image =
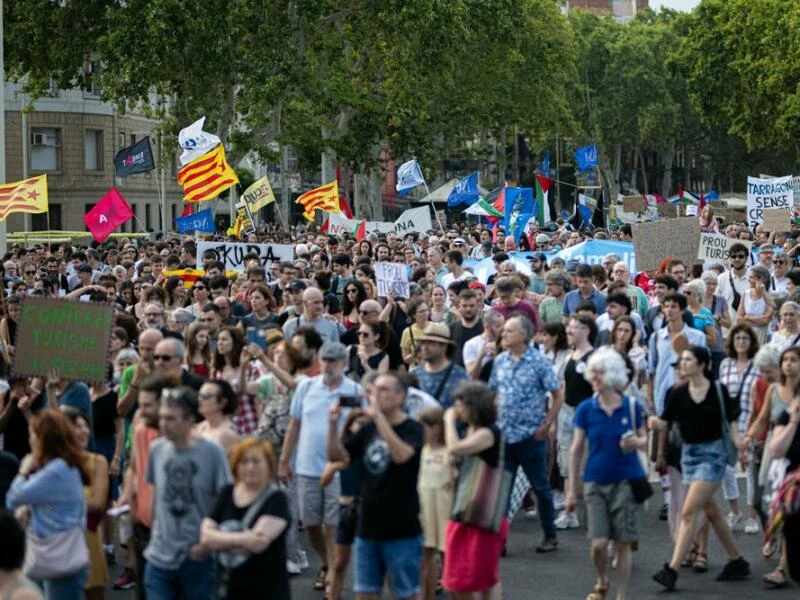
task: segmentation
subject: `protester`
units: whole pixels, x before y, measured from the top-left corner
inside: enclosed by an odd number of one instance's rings
[[[0,538],[3,542],[0,546],[0,596],[5,600],[44,600],[40,588],[33,582],[27,579],[22,572],[26,551],[26,537],[24,529],[12,513],[0,507]]]
[[[417,378],[421,390],[431,395],[439,402],[443,409],[449,408],[452,404],[452,391],[459,382],[468,378],[464,368],[452,361],[450,357],[454,349],[454,343],[450,337],[449,327],[441,323],[430,323],[417,339],[419,349],[418,353],[420,364],[409,371]]]
[[[233,447],[240,439],[231,417],[237,412],[237,397],[231,385],[225,380],[211,380],[205,382],[201,387],[197,395],[198,401],[198,413],[204,419],[195,426],[195,433],[199,436],[219,444],[228,456]]]
[[[407,311],[407,315],[411,321],[407,328],[403,330],[400,342],[400,346],[403,353],[403,362],[410,367],[415,367],[418,363],[418,341],[430,321],[430,310],[428,305],[424,300],[416,299],[409,303]]]

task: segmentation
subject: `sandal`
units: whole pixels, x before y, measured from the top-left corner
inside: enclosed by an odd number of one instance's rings
[[[695,543],[686,555],[680,566],[683,568],[689,568],[693,567],[696,560],[697,555],[698,545]]]
[[[701,552],[697,552],[695,560],[693,564],[693,568],[694,572],[699,573],[703,573],[707,572],[709,568],[708,561],[708,557],[707,553]]]
[[[609,585],[607,584],[604,585],[599,579],[595,585],[592,592],[587,595],[586,600],[605,600],[607,596],[609,589]]]
[[[762,577],[762,581],[768,584],[774,589],[779,589],[787,587],[789,583],[786,578],[786,575],[781,567],[777,567],[773,572],[766,574]]]
[[[328,566],[322,566],[313,584],[313,589],[317,591],[325,591],[326,587],[326,582],[328,570]]]
[[[777,536],[773,536],[766,542],[764,544],[761,551],[764,558],[769,558],[773,556],[777,550],[778,546],[778,540]]]

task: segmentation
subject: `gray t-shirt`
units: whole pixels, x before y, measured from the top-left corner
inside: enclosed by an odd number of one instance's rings
[[[339,341],[341,334],[345,332],[344,327],[339,323],[328,318],[322,317],[314,321],[308,321],[302,316],[296,316],[287,320],[283,327],[283,332],[287,339],[291,338],[299,327],[311,327],[316,330],[322,338],[323,342],[334,341]]]
[[[151,446],[147,470],[147,481],[154,485],[154,522],[150,541],[145,551],[146,560],[163,569],[176,570],[188,558],[190,547],[199,542],[201,521],[209,512],[220,490],[232,482],[232,475],[224,452],[220,446],[203,438],[195,440],[191,446],[179,452],[168,439],[161,438],[154,441]]]

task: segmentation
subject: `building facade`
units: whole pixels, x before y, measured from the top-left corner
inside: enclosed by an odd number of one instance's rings
[[[632,19],[639,12],[649,7],[649,0],[567,0],[566,5],[566,10],[575,9],[579,9],[588,10],[597,14],[611,14],[616,20],[625,21]]]
[[[161,230],[161,199],[165,200],[166,228],[171,229],[182,208],[182,192],[176,181],[176,160],[172,156],[163,176],[160,169],[123,178],[116,178],[113,159],[117,152],[149,135],[155,158],[158,164],[158,147],[155,121],[136,114],[118,114],[111,104],[103,102],[96,90],[53,90],[50,96],[37,100],[31,110],[25,110],[27,102],[19,96],[19,86],[6,82],[5,91],[5,155],[6,183],[47,173],[48,185],[49,213],[36,215],[12,214],[7,219],[8,232],[53,230],[86,231],[82,217],[115,185],[136,213],[137,219],[131,219],[119,231]]]

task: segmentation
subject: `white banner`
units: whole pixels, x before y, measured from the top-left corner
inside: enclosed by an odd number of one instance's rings
[[[407,210],[403,212],[394,224],[394,229],[397,234],[401,236],[410,232],[414,232],[425,233],[433,228],[429,206],[426,205],[421,207]]]
[[[361,221],[354,219],[348,219],[340,213],[328,213],[328,229],[327,233],[334,235],[341,235],[346,234],[353,235],[357,226]],[[374,221],[366,221],[366,232],[371,233],[377,231],[380,233],[387,233],[395,230],[394,223]]]
[[[405,298],[409,298],[410,293],[407,268],[405,264],[386,262],[378,262],[374,264],[377,283],[377,293],[378,297],[386,297],[388,292],[392,291],[396,297]]]
[[[777,178],[762,178],[748,177],[747,188],[747,217],[749,227],[754,227],[763,222],[763,213],[765,209],[794,209],[793,177],[789,176]]]
[[[276,244],[257,244],[222,242],[204,242],[197,243],[197,265],[203,265],[202,257],[204,253],[209,250],[213,251],[216,255],[216,259],[222,262],[227,270],[244,271],[244,258],[249,254],[254,254],[258,257],[261,264],[267,271],[267,276],[271,279],[270,275],[272,264],[282,261],[293,261],[293,246]]]
[[[401,237],[405,234],[411,232],[425,233],[433,228],[430,213],[428,206],[405,210],[394,223],[375,221],[366,221],[366,233],[378,232],[382,233],[395,232]],[[334,235],[353,234],[360,220],[354,219],[348,219],[339,213],[328,213],[328,233]]]

